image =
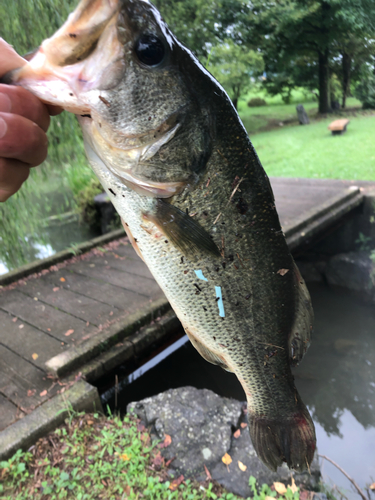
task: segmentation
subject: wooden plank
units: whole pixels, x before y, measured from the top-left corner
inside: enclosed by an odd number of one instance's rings
[[[46,374],[42,371],[26,361],[22,358],[0,344],[0,393],[6,396],[7,399],[20,408],[26,413],[46,400],[58,389],[51,389],[51,380],[47,379]]]
[[[41,331],[25,323],[18,321],[16,322],[12,321],[13,317],[10,314],[0,311],[0,327],[1,335],[0,342],[14,352],[15,352],[32,364],[45,370],[45,362],[52,357],[60,353],[67,348],[67,343],[68,339],[63,343]],[[70,344],[71,339],[68,340]]]
[[[86,322],[75,317],[70,314],[61,311],[49,305],[28,296],[22,293],[18,290],[10,290],[0,296],[0,308],[7,312],[11,313],[15,316],[61,341],[66,342],[70,340],[64,334],[69,330],[74,330],[74,336],[75,340],[79,340],[93,330],[93,326],[86,326]]]
[[[156,282],[152,279],[145,278],[141,276],[130,274],[117,269],[114,269],[109,266],[97,266],[87,262],[81,261],[72,265],[70,269],[77,273],[87,276],[104,280],[109,283],[127,290],[133,291],[151,298],[161,295],[162,292]]]
[[[70,269],[64,269],[50,275],[56,286],[60,286],[91,298],[122,310],[129,313],[147,303],[149,299],[145,296],[110,284],[98,279],[88,277],[82,274],[75,273]],[[60,277],[64,277],[65,282],[60,281]]]
[[[0,432],[20,418],[26,414],[19,409],[19,408],[2,395],[0,393]]]
[[[95,264],[95,266],[109,266],[114,269],[118,269],[124,272],[144,277],[150,279],[154,279],[146,264],[136,255],[133,249],[131,249],[132,253],[129,255],[124,255],[121,253],[121,247],[117,251],[109,251],[100,255],[95,256],[90,259],[90,264]]]
[[[85,296],[60,287],[57,291],[53,291],[55,287],[51,280],[50,274],[34,280],[30,280],[19,290],[32,297],[37,297],[39,301],[46,303],[85,321],[97,326],[104,323],[110,316],[111,311],[117,315],[121,312],[118,309]]]

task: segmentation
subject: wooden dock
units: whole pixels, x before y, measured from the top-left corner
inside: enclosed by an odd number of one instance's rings
[[[120,231],[113,235],[82,246],[87,252],[73,257],[63,252],[56,256],[0,277],[0,323],[1,327],[0,348],[0,458],[10,454],[16,444],[8,443],[2,451],[3,438],[7,438],[7,432],[22,420],[26,423],[33,413],[47,407],[48,403],[84,376],[90,383],[125,361],[142,356],[173,333],[178,323],[167,301],[145,265],[136,255],[127,239],[122,236],[106,243],[111,237],[120,236]],[[315,240],[322,233],[360,205],[367,189],[374,187],[375,183],[359,182],[276,178],[271,181],[281,222],[292,252],[297,252]]]

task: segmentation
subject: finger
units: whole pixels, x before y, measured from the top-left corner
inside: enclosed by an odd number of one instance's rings
[[[11,196],[19,190],[24,181],[28,178],[30,170],[29,166],[24,163],[17,160],[12,159],[0,158],[0,202],[4,202]]]
[[[10,45],[6,43],[4,39],[0,38],[0,52],[1,56],[0,61],[0,77],[9,71],[20,67],[26,64],[27,61],[17,54],[14,50]]]
[[[50,115],[53,116],[55,116],[61,113],[61,112],[65,110],[62,107],[58,106],[51,105],[47,105],[48,110]]]
[[[0,157],[15,159],[26,163],[32,166],[38,165],[44,161],[47,155],[48,140],[44,131],[35,123],[21,116],[7,113],[0,113]]]
[[[22,87],[11,86],[3,84],[0,84],[0,112],[4,112],[16,114],[24,117],[36,123],[42,130],[47,131],[50,123],[50,118],[48,108],[36,97]]]

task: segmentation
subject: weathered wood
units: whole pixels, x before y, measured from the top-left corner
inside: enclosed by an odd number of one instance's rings
[[[110,266],[97,266],[88,262],[81,261],[72,265],[71,268],[74,272],[90,277],[102,279],[111,284],[127,290],[133,291],[151,298],[158,296],[162,293],[159,287],[153,279],[150,279],[137,275],[111,268]]]
[[[86,322],[75,317],[70,314],[61,311],[47,304],[26,295],[17,290],[10,290],[0,296],[0,308],[24,321],[55,338],[64,342],[69,342],[69,338],[65,335],[68,330],[74,330],[74,339],[80,339],[89,333],[93,328],[92,326],[86,326]]]
[[[59,286],[109,305],[114,306],[119,309],[126,312],[131,312],[135,309],[140,307],[149,300],[146,296],[137,294],[137,293],[112,285],[101,279],[92,278],[84,275],[75,273],[71,269],[67,270],[63,269],[50,275],[50,279],[54,281]],[[66,280],[63,283],[59,281],[62,276]],[[102,276],[105,277],[105,269]]]
[[[115,308],[61,287],[57,291],[52,291],[57,288],[51,280],[50,276],[44,276],[36,280],[30,280],[20,290],[24,293],[34,298],[35,296],[40,301],[53,306],[76,317],[92,324],[97,325],[104,323],[110,316],[110,312],[118,314],[120,312]]]
[[[154,280],[153,276],[146,265],[136,254],[132,248],[123,252],[122,248],[128,248],[121,245],[116,251],[110,251],[100,256],[96,256],[90,259],[90,264],[109,266],[114,269],[118,269],[127,273]]]
[[[67,348],[67,344],[72,342],[67,338],[63,345],[58,340],[35,328],[29,325],[25,322],[18,321],[14,322],[12,316],[0,310],[0,319],[1,343],[24,358],[24,359],[38,367],[45,369],[44,363],[53,356],[60,353]]]
[[[0,393],[0,431],[13,423],[17,420],[26,414],[17,407],[17,406],[12,403]]]
[[[20,357],[10,350],[0,344],[0,393],[16,406],[27,412],[49,398],[52,393],[50,389],[51,387],[51,380],[47,379],[45,373]],[[2,423],[0,420],[0,428],[3,427]]]

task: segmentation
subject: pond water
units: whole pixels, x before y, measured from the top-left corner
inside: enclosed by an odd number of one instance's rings
[[[358,303],[349,296],[319,284],[309,284],[315,312],[315,329],[312,344],[300,366],[294,370],[297,387],[315,422],[319,453],[327,456],[336,462],[363,488],[375,482],[375,308]],[[119,409],[124,413],[127,404],[169,389],[187,385],[210,389],[223,396],[245,400],[243,391],[235,376],[203,360],[188,341],[183,337],[165,351],[119,382],[117,400]],[[360,498],[354,492],[350,482],[331,464],[324,460],[322,471],[324,481],[332,486],[337,485],[348,499]],[[102,395],[103,403],[115,408],[115,391],[112,387]]]

